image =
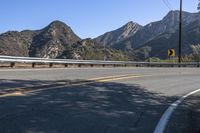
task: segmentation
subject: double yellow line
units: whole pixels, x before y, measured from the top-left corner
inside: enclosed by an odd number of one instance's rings
[[[76,86],[84,85],[93,83],[98,82],[106,82],[119,80],[126,79],[135,78],[144,77],[144,75],[128,74],[124,75],[120,75],[110,76],[94,78],[89,79],[85,81],[75,82],[76,83],[71,82],[70,84],[58,84],[58,86],[53,86],[52,88],[52,84],[47,84],[36,86],[30,86],[29,88],[33,88],[32,89],[28,89],[28,88],[29,87],[25,87],[19,88],[12,88],[13,92],[0,95],[0,98],[4,97],[15,96],[24,96],[26,92],[27,93],[30,93],[42,91],[46,90],[55,89],[59,87]],[[40,88],[38,89],[35,88]]]

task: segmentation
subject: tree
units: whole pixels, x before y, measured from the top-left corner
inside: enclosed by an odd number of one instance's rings
[[[200,44],[196,45],[192,45],[190,46],[192,49],[193,53],[192,54],[193,60],[199,62],[200,60]]]
[[[197,8],[199,12],[200,10],[200,0],[199,1],[198,7]]]

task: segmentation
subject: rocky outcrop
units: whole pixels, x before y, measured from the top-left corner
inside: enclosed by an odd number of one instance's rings
[[[134,36],[137,32],[138,31],[143,28],[142,27],[142,26],[138,24],[131,21],[132,22],[129,22],[120,28],[116,30],[109,32],[106,33],[94,39],[97,42],[108,46],[112,46],[121,41],[131,36]]]

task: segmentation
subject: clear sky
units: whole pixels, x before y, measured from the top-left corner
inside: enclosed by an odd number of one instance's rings
[[[130,21],[136,22],[142,25],[144,25],[150,22],[159,20],[163,18],[169,11],[171,9],[175,10],[179,9],[179,0],[168,0],[171,6],[169,10],[162,0],[0,0],[0,34],[9,30],[16,30],[20,31],[22,30],[29,29],[33,30],[40,29],[48,25],[52,21],[59,20],[64,22],[72,28],[77,35],[83,38],[92,37],[90,38],[96,37],[108,31],[116,29],[120,27]],[[185,11],[193,12],[197,12],[197,8],[198,0],[183,0],[183,7]]]

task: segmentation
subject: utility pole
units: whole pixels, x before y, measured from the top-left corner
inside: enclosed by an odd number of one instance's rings
[[[178,60],[180,64],[182,61],[182,0],[180,0],[180,17],[179,30],[179,53]]]

